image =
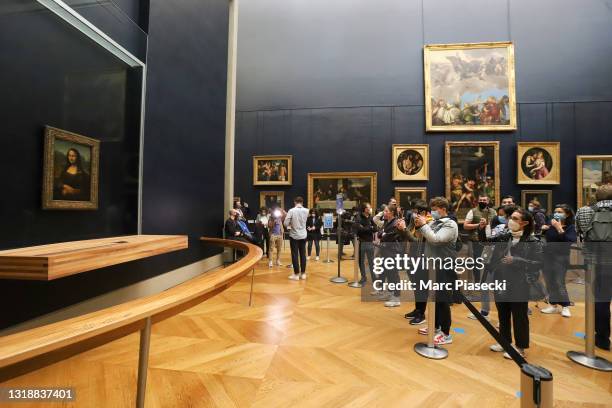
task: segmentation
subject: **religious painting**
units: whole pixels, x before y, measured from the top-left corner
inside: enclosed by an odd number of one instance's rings
[[[292,155],[284,155],[282,156],[253,156],[253,185],[292,185]]]
[[[392,145],[392,179],[398,181],[417,181],[428,180],[429,174],[429,145],[425,144],[419,144],[415,145]]]
[[[343,194],[343,208],[348,210],[359,207],[362,203],[370,203],[373,208],[376,208],[377,186],[377,172],[338,172],[334,173],[308,173],[308,207],[325,210],[328,209],[336,209],[336,198],[337,194]]]
[[[284,209],[284,191],[260,191],[260,208],[262,207],[271,210],[278,208]]]
[[[60,209],[93,210],[98,209],[99,141],[85,136],[52,127],[46,126],[45,134],[42,205],[43,209]]]
[[[552,190],[522,190],[521,195],[521,206],[524,208],[528,208],[528,204],[533,201],[537,201],[540,205],[540,209],[544,211],[547,215],[551,215],[553,210],[552,205]]]
[[[516,130],[516,109],[515,86],[514,49],[512,42],[490,42],[483,43],[428,45],[424,49],[424,63],[426,130],[431,132],[468,131],[507,131]]]
[[[415,207],[415,202],[420,199],[427,200],[427,188],[423,187],[409,187],[411,188],[403,187],[396,187],[394,191],[395,193],[394,195],[399,207],[403,208],[405,213],[411,210]]]
[[[489,142],[446,142],[445,149],[445,164],[446,196],[449,200],[451,205],[451,212],[454,212],[459,222],[463,222],[468,211],[477,205],[479,196],[488,196],[494,205],[498,205],[500,193],[499,166],[499,141]]]
[[[596,203],[595,193],[600,186],[604,184],[612,184],[612,155],[579,155],[577,158],[577,208],[592,205]]]
[[[517,142],[517,184],[560,184],[560,142]]]

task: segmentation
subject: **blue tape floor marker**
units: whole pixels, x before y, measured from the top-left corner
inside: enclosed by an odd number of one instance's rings
[[[461,334],[465,334],[465,329],[461,328],[453,328],[453,331],[456,333]]]
[[[522,393],[521,391],[517,391],[515,395],[516,395],[517,398],[522,398]]]
[[[583,338],[582,339],[586,338],[586,334],[582,332],[575,332],[574,335],[579,338]]]

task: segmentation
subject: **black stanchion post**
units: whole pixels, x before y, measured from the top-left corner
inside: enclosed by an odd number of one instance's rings
[[[341,276],[341,264],[342,256],[341,256],[343,248],[342,239],[342,212],[338,212],[338,226],[337,230],[338,248],[338,262],[337,275],[329,280],[333,283],[345,283],[349,280]]]

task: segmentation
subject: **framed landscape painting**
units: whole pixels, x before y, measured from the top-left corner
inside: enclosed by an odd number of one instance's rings
[[[459,222],[463,222],[468,211],[477,205],[479,196],[486,195],[496,207],[499,202],[500,191],[499,166],[499,142],[494,140],[489,142],[446,142],[445,149],[445,176],[446,196],[449,200],[451,205],[451,211],[454,212]]]
[[[394,196],[400,207],[407,211],[414,209],[414,202],[419,199],[427,200],[427,187],[416,187],[412,188],[402,187],[396,187]]]
[[[524,208],[528,208],[528,204],[533,200],[537,200],[540,204],[540,208],[549,216],[553,210],[552,205],[552,190],[521,190],[521,206]]]
[[[253,185],[291,185],[293,173],[292,170],[292,155],[283,155],[281,156],[253,156]]]
[[[517,184],[560,184],[560,142],[517,142]]]
[[[424,64],[426,131],[432,132],[471,131],[507,131],[516,130],[516,109],[515,86],[514,50],[512,42],[490,42],[486,43],[476,43],[429,45],[424,46]]]
[[[267,209],[272,209],[279,208],[284,209],[284,191],[260,191],[260,208],[263,207]]]
[[[612,184],[612,155],[579,155],[577,158],[577,208],[585,206],[592,205],[596,202],[595,195],[598,188],[603,184]]]
[[[308,173],[308,207],[319,209],[336,209],[336,194],[343,194],[344,198],[343,205],[345,209],[351,209],[358,206],[362,203],[367,202],[371,204],[373,208],[376,208],[377,187],[377,172],[336,172],[334,173]]]
[[[101,142],[94,139],[53,127],[47,126],[45,130],[44,161],[42,203],[42,209],[98,210],[99,147]]]
[[[396,181],[417,181],[428,180],[429,176],[429,144],[419,144],[415,145],[392,145],[392,179]]]

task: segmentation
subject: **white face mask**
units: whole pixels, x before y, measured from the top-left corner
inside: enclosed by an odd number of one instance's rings
[[[512,232],[516,232],[520,231],[521,227],[521,225],[516,221],[512,219],[511,218],[508,222],[508,227]]]

